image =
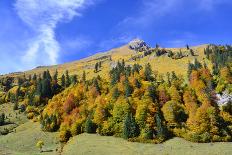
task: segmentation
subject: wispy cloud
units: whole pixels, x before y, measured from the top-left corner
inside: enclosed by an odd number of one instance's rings
[[[153,24],[154,22],[158,22],[160,18],[161,19],[166,17],[165,16],[174,14],[177,11],[181,9],[189,9],[194,8],[194,10],[203,11],[208,11],[213,9],[217,6],[223,4],[232,4],[232,0],[187,0],[189,1],[183,0],[142,0],[142,2],[140,6],[132,15],[125,18],[121,21],[119,22],[117,26],[120,27],[125,27],[130,29],[132,27],[146,27]]]
[[[203,10],[210,11],[212,11],[213,10],[215,6],[222,4],[232,4],[232,1],[230,0],[200,0],[199,3],[199,8]]]
[[[80,16],[81,14],[80,12],[84,7],[93,3],[93,1],[87,0],[16,0],[15,8],[19,17],[32,29],[33,29],[36,35],[32,39],[28,41],[28,48],[22,58],[23,63],[25,63],[31,66],[56,64],[59,54],[60,50],[60,46],[56,39],[55,32],[56,27],[59,22],[67,22],[71,20],[76,16]]]

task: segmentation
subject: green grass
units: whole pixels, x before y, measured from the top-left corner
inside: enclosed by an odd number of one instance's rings
[[[151,144],[135,143],[129,142],[121,138],[101,136],[94,134],[81,134],[70,139],[70,141],[64,146],[63,150],[62,155],[183,155],[232,155],[232,143],[206,143],[208,144],[192,143],[180,138],[174,138],[165,142],[162,144]],[[60,150],[60,145],[57,138],[57,133],[49,133],[41,131],[39,123],[34,123],[30,121],[24,124],[23,124],[16,128],[16,133],[13,132],[5,136],[0,136],[0,154],[19,155],[35,155],[39,154],[50,155],[55,155],[60,153],[56,149]],[[45,144],[43,150],[47,151],[51,149],[51,152],[46,152],[40,153],[38,149],[35,145],[39,140],[43,140]]]
[[[24,114],[19,112],[18,110],[14,111],[13,109],[14,105],[13,103],[7,103],[0,105],[0,114],[4,112],[6,117],[6,121],[5,119],[6,125],[0,126],[0,133],[4,131],[6,129],[10,131],[11,132],[18,126],[28,121],[28,120]]]
[[[14,132],[4,136],[0,136],[0,154],[25,155],[30,155],[45,154],[43,155],[52,154],[57,154],[59,153],[55,151],[59,146],[59,144],[57,140],[57,133],[49,133],[41,131],[39,122],[35,123],[28,121],[27,123],[23,124],[16,128],[16,133]],[[36,143],[40,140],[44,141],[44,146],[43,150],[49,152],[45,152],[41,153],[40,152],[38,148],[36,148]]]
[[[63,154],[66,155],[120,155],[169,155],[198,155],[232,155],[232,143],[221,143],[203,144],[188,142],[183,139],[179,138],[175,138],[167,141],[162,144],[147,144],[127,142],[127,141],[120,138],[102,136],[86,134],[82,134],[72,138],[64,148],[63,150]]]

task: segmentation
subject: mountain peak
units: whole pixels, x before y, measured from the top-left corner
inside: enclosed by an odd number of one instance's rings
[[[138,38],[137,38],[133,39],[133,40],[128,43],[130,44],[128,44],[130,49],[137,51],[146,50],[150,49],[150,48],[145,41],[142,40]]]

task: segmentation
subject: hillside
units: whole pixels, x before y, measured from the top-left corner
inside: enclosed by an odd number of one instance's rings
[[[194,52],[194,56],[190,55],[186,47],[180,48],[163,48],[159,47],[160,50],[164,49],[168,51],[170,50],[175,54],[181,51],[185,56],[177,59],[173,59],[168,57],[168,53],[162,53],[162,55],[158,56],[156,54],[155,48],[150,48],[143,40],[135,39],[126,45],[113,49],[109,51],[96,54],[87,58],[71,62],[58,65],[50,66],[40,66],[34,69],[28,71],[8,74],[1,77],[7,77],[5,76],[14,77],[21,77],[25,74],[26,76],[36,74],[42,74],[44,70],[49,70],[52,75],[54,74],[56,70],[60,73],[64,73],[67,69],[71,75],[77,74],[80,78],[82,75],[84,69],[88,77],[93,77],[98,75],[102,76],[107,77],[110,69],[115,66],[118,61],[124,59],[127,64],[131,64],[138,63],[144,66],[148,62],[151,64],[152,70],[159,71],[159,73],[164,74],[168,72],[174,71],[179,74],[186,76],[188,64],[188,62],[193,62],[195,58],[201,62],[205,61],[211,68],[210,62],[205,59],[204,50],[208,45],[203,45],[190,47]],[[94,71],[96,62],[102,62],[102,66],[99,72],[95,73]],[[147,56],[143,56],[146,51],[149,53]],[[130,48],[131,45],[136,46],[136,48]],[[146,48],[142,47],[145,46]]]
[[[124,46],[77,61],[59,65],[42,67],[20,73],[4,75],[0,79],[0,150],[4,150],[3,153],[18,154],[24,153],[34,154],[38,151],[45,154],[51,154],[55,153],[70,154],[76,153],[76,149],[84,145],[88,148],[78,151],[82,154],[88,154],[92,153],[91,147],[96,147],[96,154],[108,154],[112,145],[121,149],[112,150],[114,154],[123,154],[126,148],[131,148],[129,154],[145,152],[149,154],[157,152],[163,154],[169,153],[173,150],[175,154],[182,154],[184,150],[173,149],[175,143],[180,143],[177,147],[203,153],[203,146],[210,148],[211,144],[202,145],[189,143],[232,142],[232,104],[231,100],[232,88],[232,46],[212,45],[203,45],[194,47],[172,48],[151,47],[141,40],[136,39]],[[228,143],[215,143],[214,146],[225,148],[224,154],[230,152],[227,148],[232,144]],[[165,150],[159,150],[160,145]],[[15,139],[22,139],[22,143]],[[146,145],[141,143],[151,143]]]

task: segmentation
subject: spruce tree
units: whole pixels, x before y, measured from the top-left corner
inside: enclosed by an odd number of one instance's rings
[[[95,133],[96,131],[96,124],[94,124],[94,122],[90,119],[92,118],[88,117],[85,124],[85,132],[88,133]]]
[[[84,82],[85,84],[86,80],[86,73],[87,72],[83,71],[82,78],[82,82]]]
[[[65,87],[65,83],[66,85],[65,79],[65,75],[63,74],[61,78],[61,85],[64,89]]]
[[[95,65],[95,71],[97,74],[99,66],[98,61]]]
[[[124,121],[123,128],[123,138],[127,139],[137,137],[139,134],[139,128],[137,124],[136,123],[135,119],[132,114],[133,113],[129,113],[129,115],[128,113]]]
[[[65,86],[68,87],[70,86],[71,82],[68,70],[66,70],[65,82]]]
[[[56,70],[54,75],[53,76],[53,80],[57,82],[58,80],[58,71]]]
[[[163,124],[164,119],[162,119],[161,111],[158,111],[158,113],[156,113],[155,117],[157,129],[157,136],[160,138],[166,139],[167,137],[167,133],[168,135],[167,130],[166,128]]]
[[[150,63],[149,63],[145,65],[145,69],[144,74],[146,82],[147,81],[151,81],[155,78],[152,77],[152,71]]]
[[[126,79],[125,82],[125,96],[127,97],[131,96],[131,95],[133,91],[133,89],[131,85],[130,84],[128,79]]]

